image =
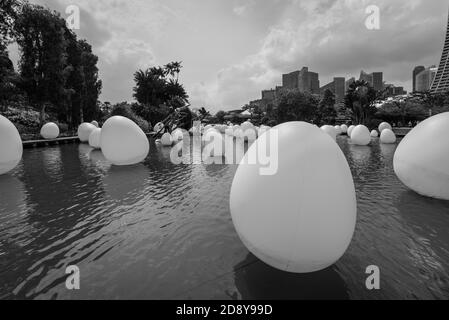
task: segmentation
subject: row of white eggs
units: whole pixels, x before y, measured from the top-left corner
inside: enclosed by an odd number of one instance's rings
[[[325,125],[320,128],[335,140],[337,136],[346,133],[350,138],[352,143],[356,145],[360,145],[364,146],[369,144],[371,142],[371,138],[375,138],[378,137],[378,132],[375,130],[370,131],[367,127],[363,125],[353,126],[352,124],[349,128],[345,125],[339,126],[335,126]],[[396,136],[392,130],[391,126],[388,123],[384,122],[379,126],[379,130],[381,133],[380,142],[386,144],[392,144],[396,142]]]

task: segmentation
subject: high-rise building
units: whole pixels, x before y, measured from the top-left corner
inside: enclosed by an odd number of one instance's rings
[[[319,74],[314,72],[310,72],[307,67],[303,67],[300,71],[296,71],[286,74],[282,75],[282,84],[283,88],[288,89],[298,89],[302,92],[308,92],[314,94],[319,94]]]
[[[329,90],[334,93],[336,103],[340,103],[344,101],[346,90],[346,85],[345,78],[343,77],[335,77],[333,82],[330,83],[320,88],[320,94],[324,94],[325,90]]]
[[[369,74],[362,70],[360,74],[360,78],[359,79],[360,81],[364,80],[365,81],[377,91],[380,91],[384,89],[383,78],[383,73],[381,72],[374,72]]]
[[[431,67],[426,69],[425,69],[418,74],[416,76],[416,84],[415,91],[418,92],[426,92],[430,90],[438,69],[434,66]]]
[[[431,86],[431,93],[440,92],[444,92],[449,90],[449,18],[448,20],[446,34],[443,50],[439,66],[436,74]]]
[[[295,71],[290,73],[282,75],[282,84],[283,88],[288,89],[293,89],[298,88],[299,75],[300,71]]]
[[[412,92],[416,92],[416,78],[418,74],[425,70],[425,67],[423,66],[416,66],[413,71],[412,81],[413,85],[412,86]]]

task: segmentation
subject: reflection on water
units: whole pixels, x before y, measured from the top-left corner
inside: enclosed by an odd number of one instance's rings
[[[358,200],[358,219],[354,238],[346,254],[334,266],[317,273],[298,275],[275,270],[252,256],[242,244],[234,230],[229,211],[229,192],[237,165],[191,163],[192,158],[202,154],[190,146],[185,163],[177,165],[170,162],[172,149],[150,142],[150,155],[144,163],[127,167],[112,166],[99,150],[94,150],[85,144],[26,150],[21,163],[11,174],[0,176],[0,298],[58,298],[62,299],[87,298],[157,299],[161,298],[236,299],[378,299],[449,298],[449,232],[449,203],[420,196],[405,188],[394,175],[392,161],[397,144],[384,145],[375,140],[367,147],[350,145],[345,137],[338,137],[338,143],[348,159],[353,174]],[[65,290],[65,267],[74,263],[81,269],[81,291]],[[365,288],[366,268],[369,264],[379,266],[381,273],[381,291],[369,291]]]

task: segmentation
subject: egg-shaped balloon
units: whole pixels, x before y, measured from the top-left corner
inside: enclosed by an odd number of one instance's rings
[[[128,118],[120,116],[113,116],[105,122],[101,130],[100,146],[104,155],[108,161],[115,165],[131,165],[136,164],[144,160],[147,156],[149,152],[149,141],[145,134],[138,125]]]
[[[91,124],[98,128],[99,126],[98,122],[94,120],[94,121],[91,122]]]
[[[383,133],[381,132],[385,129],[389,129],[392,130],[392,128],[390,124],[386,122],[382,122],[379,126],[378,128],[380,133]]]
[[[448,133],[449,123],[449,112],[435,115],[420,123],[407,134],[402,140],[398,146],[394,155],[393,163],[395,172],[400,181],[409,188],[422,195],[438,199],[449,200],[449,137]]]
[[[322,130],[328,134],[333,140],[336,140],[337,133],[336,128],[329,125],[325,125],[321,127],[321,131]]]
[[[161,138],[161,142],[163,146],[172,146],[173,142],[172,136],[168,133],[164,133]]]
[[[392,130],[388,129],[383,129],[380,135],[380,142],[386,144],[394,144],[396,141],[396,136],[394,132]]]
[[[351,135],[351,142],[356,145],[366,146],[370,143],[371,139],[370,131],[369,130],[366,126],[362,125],[358,125],[352,130]]]
[[[336,131],[336,135],[338,136],[342,134],[342,131],[340,126],[338,125],[334,126],[334,127]]]
[[[58,125],[52,122],[48,122],[50,123],[46,123],[41,129],[40,134],[44,139],[56,139],[59,135],[60,131]]]
[[[371,137],[373,138],[377,138],[379,135],[377,131],[378,130],[372,130],[370,134]]]
[[[101,129],[99,128],[95,128],[91,133],[89,137],[89,145],[93,148],[97,149],[101,148]]]
[[[303,122],[288,122],[275,127],[261,137],[249,147],[235,174],[230,193],[230,208],[233,224],[244,245],[257,257],[271,266],[288,272],[307,273],[324,269],[335,263],[345,252],[351,241],[354,232],[356,220],[356,197],[352,175],[346,159],[340,148],[321,130],[313,125]],[[261,149],[266,154],[271,154],[270,161],[251,161],[258,158]],[[270,141],[276,132],[278,141],[272,145]],[[318,201],[324,194],[327,201]]]
[[[344,124],[340,126],[342,133],[345,134],[348,132],[348,126],[345,124]]]
[[[23,146],[21,138],[19,133],[17,129],[12,122],[5,117],[0,114],[0,175],[4,174],[10,171],[16,167],[20,161],[22,157],[23,151]]]
[[[356,126],[352,125],[348,128],[347,133],[347,134],[350,138],[352,133],[352,132],[355,127]]]
[[[83,123],[79,126],[78,131],[78,138],[79,138],[81,142],[88,142],[89,138],[90,135],[93,130],[97,128],[92,124],[90,123]]]

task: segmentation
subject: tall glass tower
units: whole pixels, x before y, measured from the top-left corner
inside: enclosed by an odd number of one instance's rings
[[[442,55],[438,69],[437,73],[434,79],[430,90],[432,93],[443,92],[449,91],[449,18],[447,28],[445,41]]]

